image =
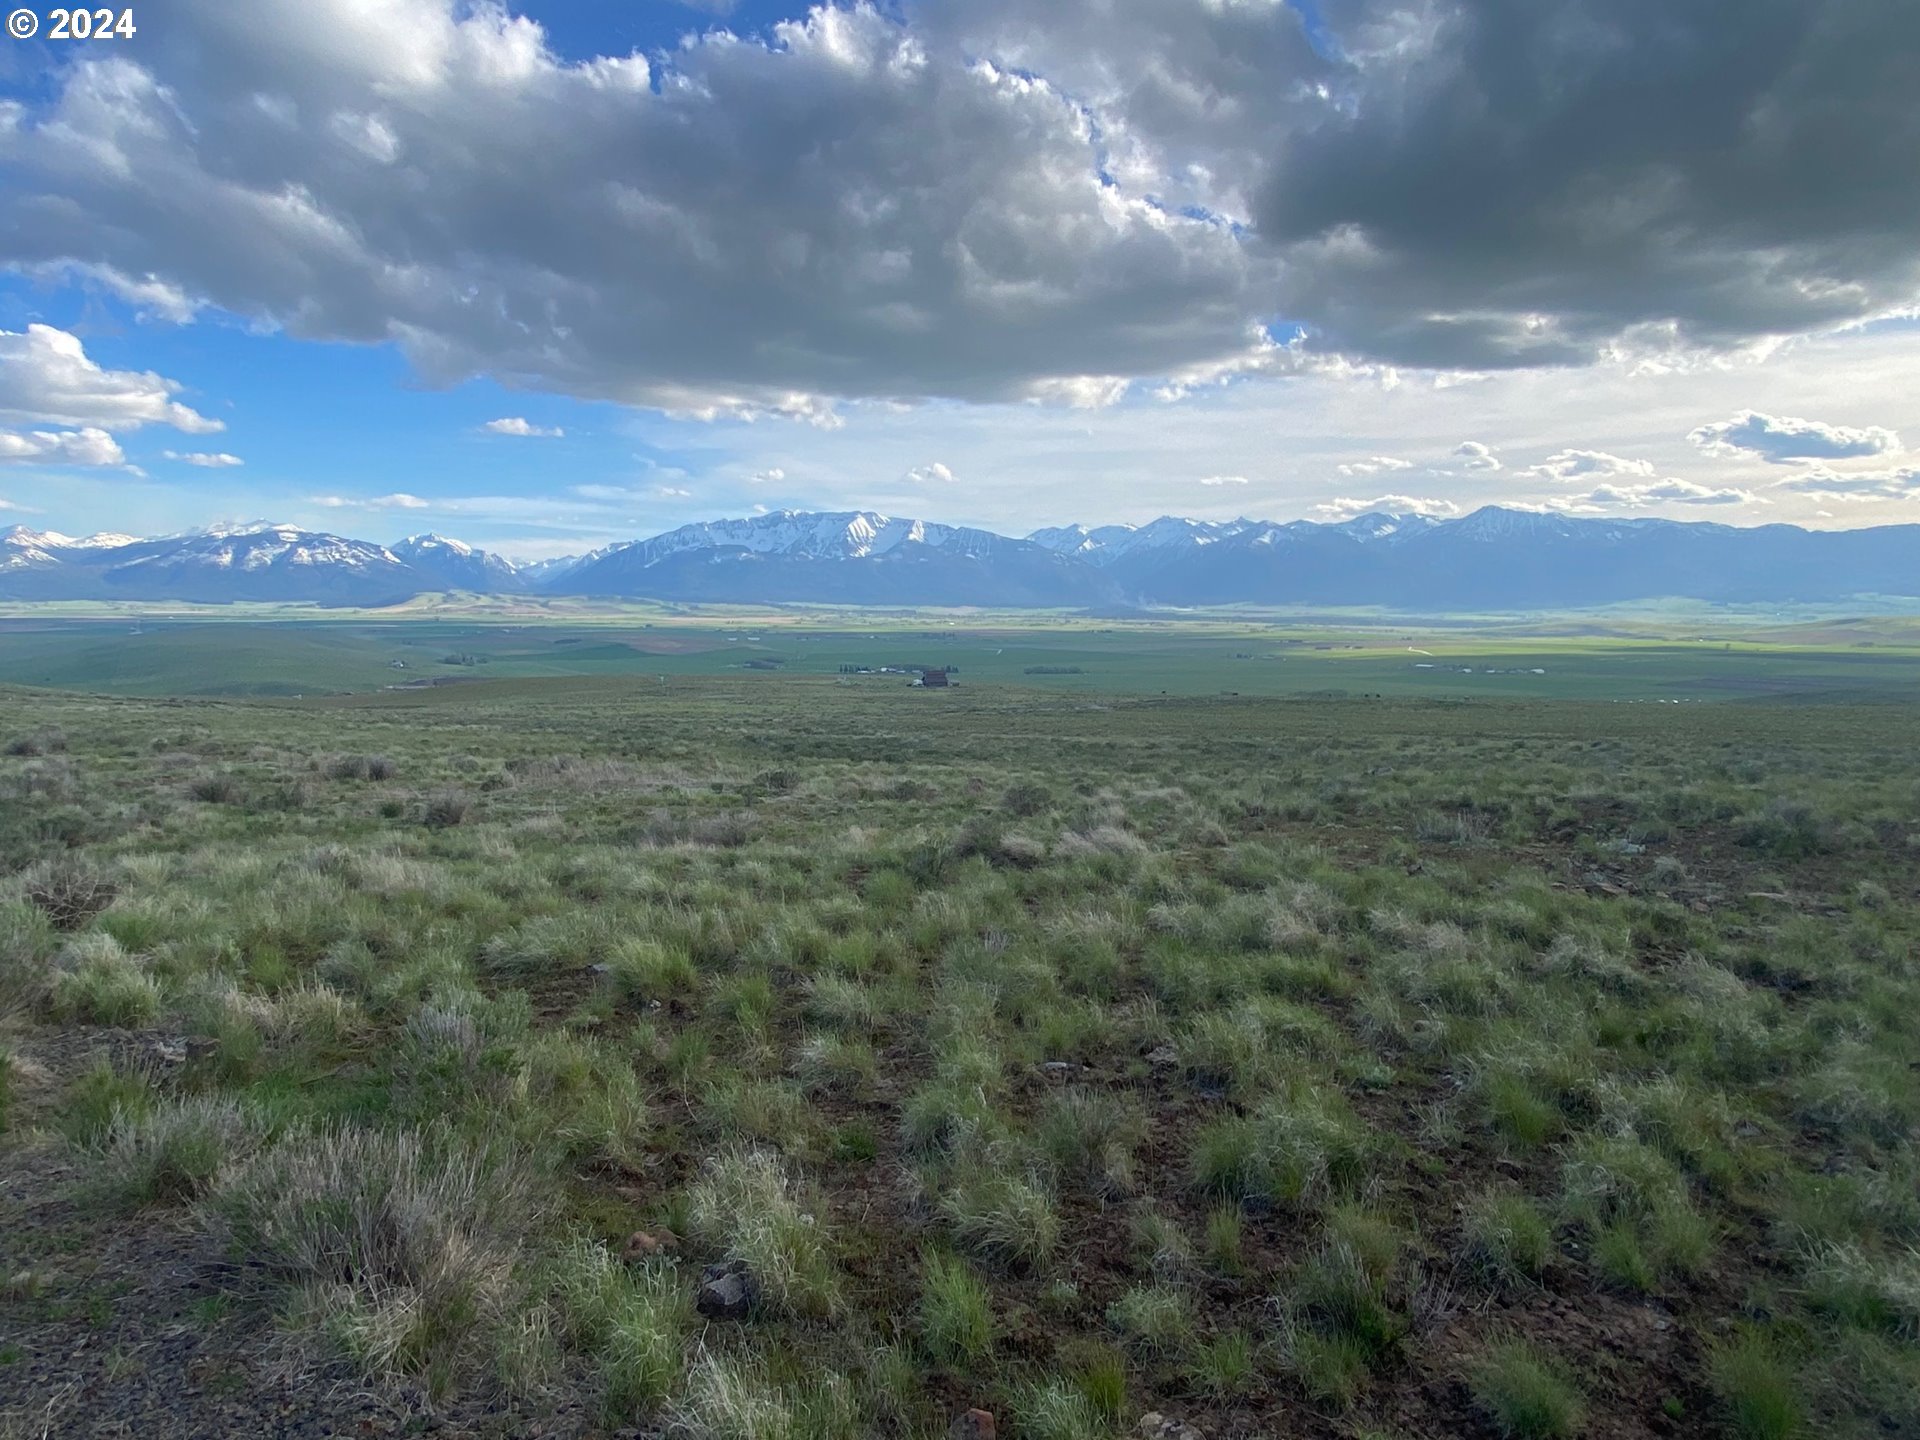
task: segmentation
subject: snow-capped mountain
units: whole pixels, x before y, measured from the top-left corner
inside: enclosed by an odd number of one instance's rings
[[[144,540],[114,534],[76,538],[19,526],[0,532],[0,600],[109,598],[213,602],[245,600],[379,607],[426,592],[540,593],[713,602],[1080,608],[1254,604],[1376,605],[1434,611],[1571,607],[1664,597],[1745,602],[1837,601],[1864,594],[1920,595],[1920,525],[1815,533],[1782,524],[1748,528],[1657,519],[1596,519],[1489,506],[1457,521],[1375,513],[1337,522],[1199,521],[1167,516],[1143,526],[1058,526],[1017,540],[984,530],[856,511],[819,514],[792,512],[699,523],[580,556],[521,567],[455,540],[424,534],[388,546],[290,526],[254,522]]]
[[[406,538],[391,547],[391,552],[404,563],[424,575],[433,576],[439,583],[432,588],[443,590],[461,590],[482,593],[512,593],[528,588],[517,568],[504,558],[470,546],[458,540],[427,533]]]
[[[1091,529],[1078,524],[1035,531],[1026,538],[1056,552],[1078,556],[1099,565],[1112,564],[1127,557],[1148,552],[1191,552],[1255,526],[1255,521],[1207,522],[1165,515],[1143,526],[1109,525]]]
[[[914,605],[1080,606],[1119,599],[1116,587],[1088,566],[1036,544],[983,531],[861,511],[818,514],[784,511],[744,519],[697,523],[617,548],[546,583],[546,588],[574,593],[715,601],[781,601]]]
[[[519,588],[512,567],[498,558],[437,537],[420,537],[393,548],[285,524],[257,523],[222,525],[148,540],[107,534],[80,541],[17,527],[0,534],[0,596],[16,599],[131,599],[218,603],[237,600],[315,603],[340,606],[385,605],[431,590]]]

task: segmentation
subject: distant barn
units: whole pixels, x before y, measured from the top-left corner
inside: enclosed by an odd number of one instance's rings
[[[920,683],[923,687],[932,688],[949,688],[949,674],[946,668],[922,670]]]

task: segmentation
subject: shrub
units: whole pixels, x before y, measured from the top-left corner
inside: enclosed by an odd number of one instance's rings
[[[162,1102],[149,1110],[117,1109],[95,1158],[100,1186],[122,1204],[139,1205],[194,1200],[209,1191],[236,1165],[245,1161],[263,1142],[265,1127],[261,1115],[241,1102],[222,1096],[191,1096]]]
[[[1806,1275],[1807,1298],[1815,1308],[1859,1328],[1886,1333],[1910,1344],[1920,1342],[1920,1250],[1909,1249],[1902,1255],[1875,1257],[1853,1244],[1828,1244],[1813,1257]]]
[[[1584,1425],[1585,1409],[1579,1391],[1563,1368],[1526,1341],[1507,1341],[1496,1346],[1469,1369],[1469,1381],[1475,1400],[1487,1411],[1502,1434],[1520,1440],[1557,1440],[1577,1434]]]
[[[1164,1359],[1179,1354],[1191,1343],[1194,1329],[1193,1305],[1188,1293],[1176,1287],[1162,1284],[1132,1287],[1106,1309],[1106,1320],[1124,1339],[1129,1349],[1139,1356]]]
[[[143,1075],[118,1072],[104,1060],[99,1060],[69,1086],[63,1096],[55,1127],[71,1142],[85,1146],[98,1145],[124,1117],[139,1118],[154,1104],[151,1088]]]
[[[716,1356],[703,1351],[688,1373],[685,1396],[675,1408],[676,1428],[699,1440],[801,1440],[800,1428],[791,1402],[750,1356]]]
[[[1743,1440],[1789,1440],[1803,1429],[1803,1416],[1791,1377],[1780,1356],[1761,1337],[1749,1335],[1716,1348],[1709,1355],[1709,1372],[1714,1390],[1725,1407],[1735,1433]]]
[[[951,1366],[974,1365],[985,1360],[993,1348],[995,1325],[989,1292],[962,1260],[930,1252],[923,1259],[920,1305],[920,1323],[923,1343],[936,1360]]]
[[[42,910],[23,904],[0,904],[0,1020],[33,1007],[44,997],[52,978],[48,963],[54,948],[54,931],[49,918]]]
[[[1216,1207],[1209,1215],[1205,1235],[1205,1253],[1208,1264],[1223,1275],[1232,1276],[1241,1274],[1245,1267],[1243,1256],[1243,1217],[1237,1206]]]
[[[1133,1149],[1143,1128],[1138,1115],[1117,1097],[1075,1086],[1051,1097],[1039,1126],[1039,1142],[1063,1178],[1089,1185],[1102,1196],[1122,1195],[1132,1188],[1134,1177]]]
[[[1255,1352],[1252,1338],[1245,1330],[1233,1329],[1197,1349],[1190,1369],[1193,1381],[1202,1393],[1218,1399],[1240,1395],[1250,1387],[1256,1372]]]
[[[571,1160],[590,1159],[619,1164],[637,1162],[640,1141],[648,1129],[649,1113],[640,1083],[629,1061],[614,1047],[557,1032],[535,1037],[520,1047],[521,1064],[512,1087],[529,1145],[554,1144]]]
[[[686,1341],[694,1323],[690,1293],[670,1265],[626,1266],[599,1243],[577,1240],[561,1252],[554,1271],[552,1289],[567,1336],[575,1346],[598,1356],[609,1418],[627,1419],[663,1403],[682,1374]]]
[[[1081,1389],[1065,1379],[1054,1379],[1028,1385],[1015,1394],[1012,1408],[1019,1425],[1019,1433],[1034,1440],[1106,1440],[1112,1431],[1094,1403]]]
[[[1037,1268],[1050,1260],[1060,1238],[1060,1221],[1052,1197],[1034,1181],[1009,1174],[978,1171],[969,1176],[943,1198],[941,1207],[951,1226],[957,1243],[965,1250],[985,1260],[1015,1268]]]
[[[1306,1206],[1353,1187],[1363,1176],[1379,1145],[1366,1126],[1336,1098],[1315,1090],[1292,1097],[1270,1099],[1249,1115],[1219,1119],[1204,1127],[1195,1143],[1191,1161],[1195,1182],[1205,1191],[1236,1200]]]
[[[324,765],[323,771],[327,778],[337,780],[363,780],[384,781],[392,779],[398,774],[398,767],[390,757],[383,755],[344,754],[331,757]]]
[[[1553,1251],[1551,1229],[1535,1204],[1521,1193],[1483,1193],[1468,1205],[1465,1222],[1465,1244],[1468,1257],[1486,1278],[1500,1284],[1539,1278]]]
[[[746,1264],[759,1286],[762,1303],[789,1314],[821,1316],[833,1313],[839,1305],[839,1282],[820,1224],[808,1206],[804,1192],[776,1153],[762,1148],[733,1149],[709,1158],[687,1196],[687,1222],[694,1235],[704,1244]]]
[[[429,828],[438,829],[455,827],[463,824],[469,817],[474,804],[472,796],[465,791],[450,788],[437,791],[425,800],[422,812],[422,823]]]
[[[1637,1228],[1632,1222],[1624,1219],[1614,1221],[1602,1227],[1595,1236],[1592,1249],[1593,1261],[1603,1278],[1620,1289],[1635,1293],[1645,1293],[1653,1290],[1656,1280],[1655,1267],[1647,1252]]]
[[[132,1029],[150,1023],[161,1010],[160,986],[135,957],[127,955],[109,935],[94,933],[69,944],[59,958],[61,968],[54,975],[48,1004],[56,1019]]]
[[[188,784],[188,793],[192,799],[203,803],[229,805],[236,805],[242,802],[243,793],[238,781],[231,775],[221,772],[211,772],[194,777]]]
[[[30,867],[22,877],[22,892],[27,900],[47,916],[56,929],[69,931],[81,929],[111,905],[117,894],[117,886],[109,875],[81,856],[70,854],[41,861]]]
[[[295,1290],[297,1316],[329,1336],[369,1370],[447,1373],[507,1302],[515,1276],[523,1238],[541,1218],[545,1199],[522,1162],[498,1145],[473,1146],[445,1130],[385,1132],[344,1128],[295,1135],[252,1159],[216,1185],[204,1203],[207,1214],[236,1258]]]

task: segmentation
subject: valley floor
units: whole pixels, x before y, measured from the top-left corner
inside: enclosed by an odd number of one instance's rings
[[[1878,1436],[1920,1434],[1920,766],[1920,712],[1891,704],[1641,706],[1507,698],[1141,698],[979,686],[941,695],[792,676],[526,679],[275,704],[0,692],[0,1435],[658,1435],[775,1440],[943,1433],[974,1406],[1006,1437],[1405,1437]]]

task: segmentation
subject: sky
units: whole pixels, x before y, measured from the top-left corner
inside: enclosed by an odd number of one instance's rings
[[[1492,503],[1592,514],[1835,527],[1920,522],[1920,260],[1920,110],[1909,99],[1920,6],[1894,0],[907,0],[812,7],[775,0],[147,0],[128,38],[0,40],[0,526],[153,534],[259,517],[383,541],[432,530],[530,560],[756,510],[868,508],[1021,534],[1046,524],[1140,522],[1159,516],[1335,519],[1373,509],[1452,516]]]

